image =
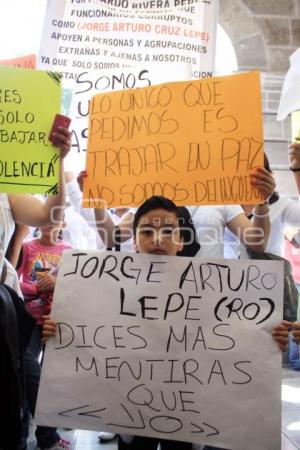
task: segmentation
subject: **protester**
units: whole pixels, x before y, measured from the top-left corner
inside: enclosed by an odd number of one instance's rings
[[[271,259],[273,254],[278,257],[282,256],[284,243],[284,228],[288,225],[298,226],[300,222],[300,203],[291,199],[280,197],[277,192],[273,192],[267,201],[269,207],[270,225],[270,233],[268,242],[265,250],[266,254],[266,259]],[[224,256],[228,258],[237,258],[248,259],[249,255],[246,246],[240,243],[239,239],[232,233],[226,229],[225,237]],[[294,175],[299,194],[300,194],[300,163],[300,145],[295,143],[290,146],[289,153],[290,168]],[[251,205],[242,205],[243,209],[250,220],[253,220],[253,204]],[[286,309],[291,300],[288,289],[284,289],[284,317]],[[264,168],[270,173],[272,173],[268,158],[264,154]],[[289,354],[293,348],[293,343],[289,343]],[[285,263],[285,276],[287,276],[287,267]],[[257,254],[253,253],[253,258],[257,259]],[[215,448],[205,448],[205,450],[215,450]]]
[[[174,203],[163,197],[156,196],[150,198],[139,207],[135,215],[133,226],[135,248],[137,252],[173,256],[182,250],[183,246],[179,223],[179,214],[178,209]],[[192,449],[192,444],[188,443],[137,436],[126,436],[119,437],[118,450],[139,450],[143,449],[152,450],[156,450],[159,442],[162,450],[187,450]],[[278,344],[281,350],[286,348],[288,337],[288,331],[284,322],[273,329],[272,334],[273,338]],[[56,332],[56,324],[50,317],[46,317],[43,328],[43,338],[45,341],[51,336],[55,336]]]
[[[239,205],[231,206],[203,206],[188,208],[196,229],[198,250],[197,256],[223,257],[223,235],[226,224],[249,247],[262,252],[265,248],[268,240],[269,230],[268,206],[265,201],[261,204],[253,208],[255,216],[253,225],[247,218]],[[120,240],[125,241],[132,235],[132,227],[135,210],[131,209],[128,213],[124,214],[116,227],[108,210],[104,209],[94,209],[99,236],[108,248],[114,247]],[[259,168],[251,174],[251,181],[253,185],[261,190],[262,196],[265,200],[271,195],[274,190],[275,184],[272,174],[263,168]],[[87,172],[81,172],[78,183],[82,183],[83,178],[87,176]],[[256,233],[259,228],[260,233]]]
[[[29,347],[38,360],[42,347],[42,330],[43,316],[49,314],[51,310],[54,289],[59,265],[62,253],[66,249],[71,248],[71,245],[65,242],[60,239],[60,234],[65,224],[59,223],[55,225],[41,226],[41,235],[39,238],[23,243],[23,247],[22,262],[17,274],[21,277],[21,288],[24,298],[27,311],[36,319],[37,323],[30,342]]]
[[[63,211],[65,203],[64,178],[64,167],[63,160],[69,151],[71,144],[71,137],[70,133],[67,129],[60,127],[58,131],[55,135],[56,140],[55,145],[59,150],[60,163],[59,176],[59,190],[57,194],[49,196],[45,203],[29,194],[22,194],[12,193],[8,194],[0,193],[0,249],[4,256],[6,251],[15,227],[15,223],[37,227],[44,226],[61,221],[63,218]],[[36,431],[36,435],[38,446],[41,450],[51,450],[68,449],[68,442],[61,439],[55,428],[45,427],[37,427]],[[35,404],[36,400],[40,374],[32,380],[31,364],[35,363],[33,355],[27,350],[24,355],[25,385],[25,395],[29,393],[27,389],[30,378],[31,386],[35,386],[34,391],[28,400],[30,402],[31,414],[34,415]],[[13,276],[4,281],[14,287],[18,283],[17,274],[13,271]],[[23,450],[26,449],[26,438],[27,430],[24,430],[23,442],[20,443],[19,448]],[[0,266],[2,270],[3,260]],[[9,270],[12,271],[11,265]],[[14,432],[10,429],[10,433]]]
[[[299,300],[300,284],[300,232],[298,228],[292,227],[286,227],[284,234],[283,257],[290,262],[294,284],[297,290],[298,305],[297,312],[297,321],[299,320],[300,314],[299,316],[300,310],[299,311],[300,304]],[[299,345],[292,340],[292,335],[290,335],[288,350],[288,358],[290,367],[294,370],[300,371],[300,358]]]
[[[26,312],[14,268],[4,257],[4,253],[0,249],[0,361],[0,377],[1,381],[0,388],[1,407],[0,418],[1,423],[0,444],[0,448],[4,450],[13,449],[17,448],[22,436],[22,424],[20,412],[23,406],[24,390],[24,363],[23,359],[24,351],[28,344],[36,321]]]

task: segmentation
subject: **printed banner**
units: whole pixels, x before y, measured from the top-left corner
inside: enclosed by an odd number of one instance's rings
[[[59,158],[57,150],[48,140],[48,135],[55,115],[60,109],[60,75],[55,73],[0,66],[0,102],[1,106],[0,121],[0,188],[1,192],[37,193],[44,194],[52,194],[57,191],[58,181]]]
[[[198,258],[169,257],[155,255],[106,252],[85,252],[73,250],[64,252],[58,275],[52,314],[57,323],[57,336],[47,342],[35,419],[37,424],[79,429],[114,431],[123,434],[154,436],[164,439],[203,443],[234,450],[280,450],[281,440],[281,353],[272,338],[272,328],[282,320],[283,284],[283,266],[281,262],[268,261],[202,260]]]
[[[10,59],[2,60],[0,60],[0,65],[4,65],[17,67],[29,69],[35,69],[36,67],[36,55],[32,54],[27,56]]]
[[[82,0],[78,1],[68,0],[49,0],[48,4],[38,62],[38,67],[47,70],[60,70],[64,76],[63,87],[74,89],[71,110],[73,133],[73,149],[66,161],[67,169],[79,171],[84,167],[84,153],[87,147],[88,112],[90,99],[95,94],[100,92],[144,87],[158,83],[210,77],[214,68],[215,46],[218,4],[218,0],[138,0],[134,1],[124,0]]]
[[[250,170],[263,165],[263,136],[259,73],[254,72],[202,80],[164,84],[141,89],[123,91],[97,95],[92,100],[90,111],[89,134],[89,144],[87,158],[87,176],[84,186],[84,207],[100,207],[104,204],[110,207],[138,206],[153,195],[162,195],[172,200],[178,205],[219,204],[246,204],[257,203],[261,198],[260,192],[250,184]]]

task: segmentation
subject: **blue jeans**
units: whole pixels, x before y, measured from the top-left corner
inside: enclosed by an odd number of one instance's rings
[[[30,414],[34,417],[41,372],[41,367],[38,361],[42,346],[41,340],[42,326],[40,325],[36,325],[34,330],[28,347],[24,355],[24,366],[25,388],[25,397],[22,422],[23,426],[22,439],[20,448],[26,448],[26,444],[29,432]],[[60,439],[60,437],[56,430],[56,428],[44,426],[37,426],[36,429],[35,434],[38,446],[45,448],[50,447]]]

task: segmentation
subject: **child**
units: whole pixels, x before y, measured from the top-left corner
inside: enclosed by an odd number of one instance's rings
[[[18,271],[21,281],[21,288],[24,298],[27,311],[36,319],[37,323],[30,342],[30,348],[37,359],[41,351],[42,343],[42,324],[44,315],[50,314],[53,295],[58,268],[62,252],[66,249],[71,247],[70,244],[59,239],[63,223],[59,223],[55,225],[43,226],[40,228],[41,234],[40,238],[29,241],[23,243],[22,249],[23,253],[22,259],[22,263]]]
[[[154,196],[144,202],[138,209],[135,215],[133,224],[134,240],[134,245],[137,252],[163,255],[174,256],[183,249],[183,243],[179,223],[179,211],[175,204],[171,201],[163,197],[158,196]],[[161,450],[189,450],[193,448],[192,443],[179,442],[141,436],[127,436],[119,436],[118,447],[119,450],[156,450],[160,442]],[[284,349],[287,344],[288,332],[284,324],[281,324],[273,329],[273,337],[278,343],[281,349]],[[43,336],[44,340],[51,336],[55,335],[55,322],[47,317],[44,324],[43,331]]]
[[[61,230],[64,225],[61,221],[56,224],[40,226],[41,235],[40,238],[22,243],[22,263],[18,270],[18,273],[21,279],[21,289],[24,297],[26,310],[37,320],[26,352],[24,358],[25,363],[30,368],[30,372],[25,374],[25,383],[27,396],[23,414],[23,426],[24,430],[23,441],[27,438],[30,416],[29,410],[33,416],[40,377],[40,359],[42,348],[42,333],[43,315],[50,314],[53,295],[58,268],[63,250],[71,247],[68,243],[61,241],[59,238]],[[47,440],[54,435],[58,440],[53,448],[68,448],[68,442],[61,439],[54,429],[46,427],[37,427],[36,432],[37,440],[40,435]]]

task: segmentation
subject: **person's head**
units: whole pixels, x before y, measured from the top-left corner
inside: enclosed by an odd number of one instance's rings
[[[269,161],[267,156],[265,152],[264,154],[264,167],[269,173],[273,173],[271,169]],[[269,200],[269,204],[275,203],[279,198],[279,195],[277,191],[274,191],[272,195]]]
[[[179,223],[179,214],[177,206],[170,200],[161,196],[153,196],[145,201],[138,209],[135,214],[133,226],[135,247],[138,252],[145,253],[150,253],[168,255],[176,255],[178,251],[182,251],[183,245]]]
[[[55,224],[51,224],[43,226],[40,227],[40,232],[41,234],[40,239],[43,241],[53,244],[57,243],[57,241],[61,239],[61,233],[62,229],[66,226],[65,222],[62,221]]]

